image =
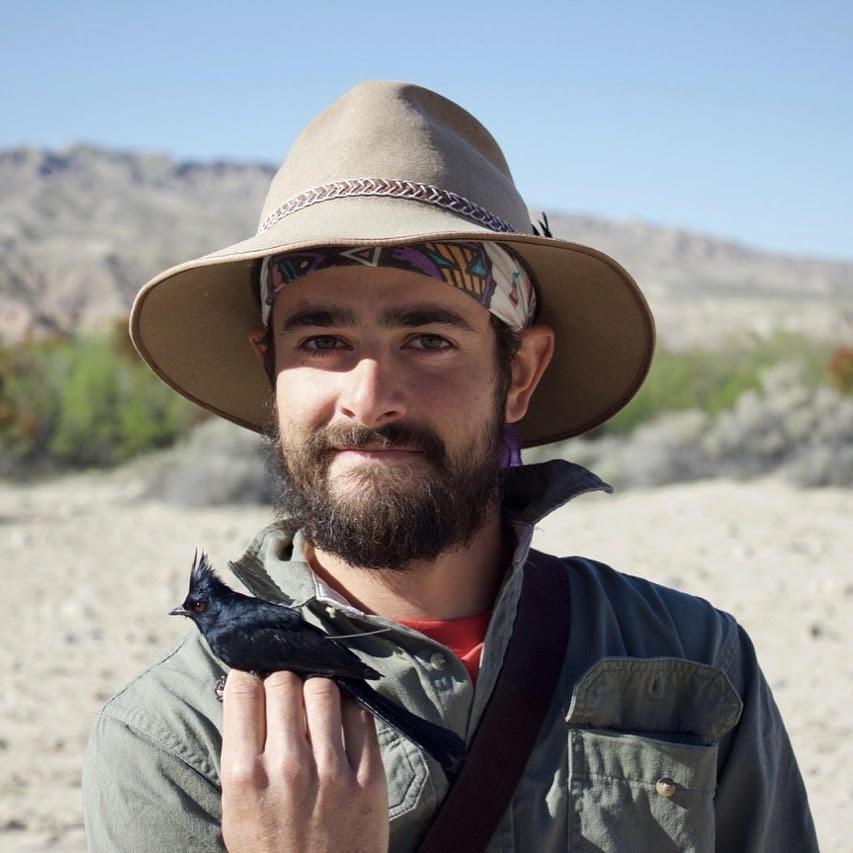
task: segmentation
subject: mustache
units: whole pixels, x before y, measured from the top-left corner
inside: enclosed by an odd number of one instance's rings
[[[441,463],[446,459],[446,449],[444,443],[437,433],[427,427],[397,422],[373,429],[356,424],[349,425],[329,426],[312,434],[307,450],[316,457],[335,450],[336,447],[345,446],[358,449],[369,446],[374,446],[389,450],[397,448],[409,448],[422,452],[430,462]]]

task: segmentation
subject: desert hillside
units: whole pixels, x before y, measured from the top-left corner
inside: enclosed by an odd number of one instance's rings
[[[136,154],[76,144],[60,151],[24,147],[0,152],[0,342],[14,341],[28,334],[61,334],[99,327],[111,317],[125,315],[138,288],[164,268],[240,240],[254,232],[260,207],[275,167],[263,163],[181,162],[160,154]],[[651,302],[662,337],[672,346],[721,341],[733,332],[738,336],[763,335],[782,327],[825,338],[842,339],[853,335],[853,262],[816,260],[774,254],[682,230],[632,221],[620,222],[550,210],[549,217],[554,236],[599,248],[616,258],[634,275]],[[533,206],[530,218],[538,220],[541,210]]]

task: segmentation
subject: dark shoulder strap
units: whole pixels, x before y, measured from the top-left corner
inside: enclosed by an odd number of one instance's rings
[[[475,734],[464,764],[418,849],[418,853],[471,853],[485,849],[507,808],[538,736],[559,679],[569,636],[569,579],[565,565],[555,557],[532,551],[524,568],[522,588],[512,632],[500,673]]]

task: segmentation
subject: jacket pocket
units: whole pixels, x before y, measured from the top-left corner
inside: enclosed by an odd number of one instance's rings
[[[616,731],[606,732],[569,729],[569,783],[572,808],[569,817],[572,851],[688,851],[702,853],[714,850],[714,801],[717,745],[679,744]]]
[[[405,820],[407,815],[432,804],[433,797],[428,796],[431,792],[427,787],[429,771],[425,760],[419,749],[393,730],[383,724],[378,727],[378,736],[388,788],[389,808],[389,818],[393,824]],[[430,802],[424,803],[425,795]]]
[[[576,684],[568,716],[569,849],[575,851],[681,851],[697,853],[714,850],[715,834],[714,796],[716,788],[717,740],[738,721],[742,703],[723,672],[711,666],[673,658],[639,659],[609,658],[600,661]]]

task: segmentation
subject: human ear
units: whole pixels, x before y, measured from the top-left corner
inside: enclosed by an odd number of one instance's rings
[[[519,332],[520,344],[513,364],[511,382],[507,396],[505,416],[506,423],[514,423],[522,419],[527,411],[530,399],[553,355],[555,338],[553,329],[544,325],[536,325]]]
[[[261,365],[269,383],[271,389],[275,392],[276,382],[276,376],[275,367],[273,363],[275,356],[274,349],[271,345],[271,338],[268,336],[267,331],[263,326],[255,326],[248,332],[248,339],[251,347]]]
[[[249,342],[252,349],[262,366],[265,367],[268,347],[265,339],[266,335],[266,330],[261,326],[255,326],[249,331],[248,336]]]

